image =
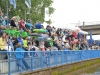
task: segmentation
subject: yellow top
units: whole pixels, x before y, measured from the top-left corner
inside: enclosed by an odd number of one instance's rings
[[[3,50],[4,50],[5,46],[5,40],[4,42],[2,38],[0,38],[0,49]]]
[[[27,40],[23,40],[24,46],[25,47],[27,47],[27,42],[28,44]]]

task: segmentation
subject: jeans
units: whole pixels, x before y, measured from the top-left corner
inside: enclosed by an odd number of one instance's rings
[[[22,69],[26,70],[30,69],[30,68],[24,58],[20,59],[17,59],[17,65],[21,67]]]

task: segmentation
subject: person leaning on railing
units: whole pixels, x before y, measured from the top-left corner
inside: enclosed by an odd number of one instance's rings
[[[15,58],[16,56],[18,67],[19,65],[22,69],[26,70],[29,70],[30,68],[26,61],[25,61],[24,57],[24,53],[25,51],[22,47],[21,43],[19,43],[18,42],[17,47],[15,51]],[[25,69],[24,67],[25,65]]]

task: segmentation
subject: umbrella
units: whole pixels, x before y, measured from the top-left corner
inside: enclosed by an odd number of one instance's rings
[[[41,34],[41,38],[42,37],[46,39],[48,38],[47,34]]]
[[[37,40],[40,41],[46,40],[46,39],[42,37],[38,37]]]
[[[48,31],[45,29],[33,29],[33,32],[40,33],[46,33]]]
[[[25,38],[29,35],[28,34],[27,32],[22,32],[22,37]]]
[[[42,34],[40,35],[42,36],[37,38],[38,41],[47,40],[48,36],[46,34]]]
[[[41,35],[37,33],[31,33],[28,35],[33,36],[41,37]]]

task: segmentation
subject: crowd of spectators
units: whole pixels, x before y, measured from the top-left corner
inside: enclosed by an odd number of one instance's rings
[[[98,50],[99,48],[99,46],[94,45],[96,44],[89,45],[89,43],[87,39],[86,40],[86,35],[79,33],[79,30],[71,30],[58,28],[58,29],[53,26],[53,27],[49,25],[48,24],[46,28],[44,28],[44,26],[40,23],[42,22],[39,22],[33,25],[32,21],[29,18],[26,23],[21,17],[19,21],[18,22],[16,17],[11,18],[11,19],[10,21],[7,17],[3,17],[2,14],[2,12],[0,12],[0,51],[20,51],[22,52],[29,51],[29,53],[16,53],[15,56],[18,60],[19,65],[24,69],[25,69],[20,63],[22,62],[20,61],[22,61],[26,68],[27,69],[31,69],[30,68],[26,62],[23,58],[26,57],[31,57],[32,55],[31,51],[43,51],[45,56],[45,51],[63,50]],[[29,33],[27,34],[34,33],[33,29],[45,29],[46,31],[46,33],[35,33],[35,35],[33,36],[37,36],[36,38],[32,36],[30,35],[26,37],[23,38],[21,34],[21,32],[27,31],[25,32]],[[14,35],[13,37],[9,34],[8,34],[3,31],[7,28],[18,30],[20,30],[20,36],[18,36]],[[7,53],[6,56],[5,55],[4,59],[7,59]],[[40,39],[39,36],[39,35],[42,35]],[[34,55],[35,56],[36,56],[35,52]],[[39,39],[36,39],[37,38]]]
[[[86,35],[82,34],[79,33],[78,30],[73,30],[75,31],[65,29],[61,29],[61,28],[56,29],[54,26],[52,27],[49,25],[48,24],[46,28],[44,28],[44,26],[40,23],[42,22],[39,22],[34,25],[33,25],[32,21],[28,19],[26,23],[22,18],[18,21],[16,21],[16,17],[11,18],[10,22],[8,19],[9,18],[3,18],[2,13],[1,11],[0,13],[0,37],[1,35],[0,40],[0,51],[8,50],[11,51],[19,50],[17,49],[19,46],[20,45],[23,50],[28,51],[35,51],[39,50],[44,51],[61,50],[86,50],[91,49],[93,48],[89,47],[89,44],[86,38]],[[16,35],[13,37],[12,37],[8,34],[4,33],[3,30],[5,30],[7,27],[17,29],[21,31],[22,32],[27,31],[28,33],[32,33],[33,29],[45,29],[48,31],[44,34],[48,37],[46,39],[38,40],[31,36],[25,37],[27,38],[22,38],[21,34],[18,38]],[[44,33],[39,33],[42,34]],[[28,55],[30,56],[29,53]],[[52,38],[52,42],[51,40]]]

